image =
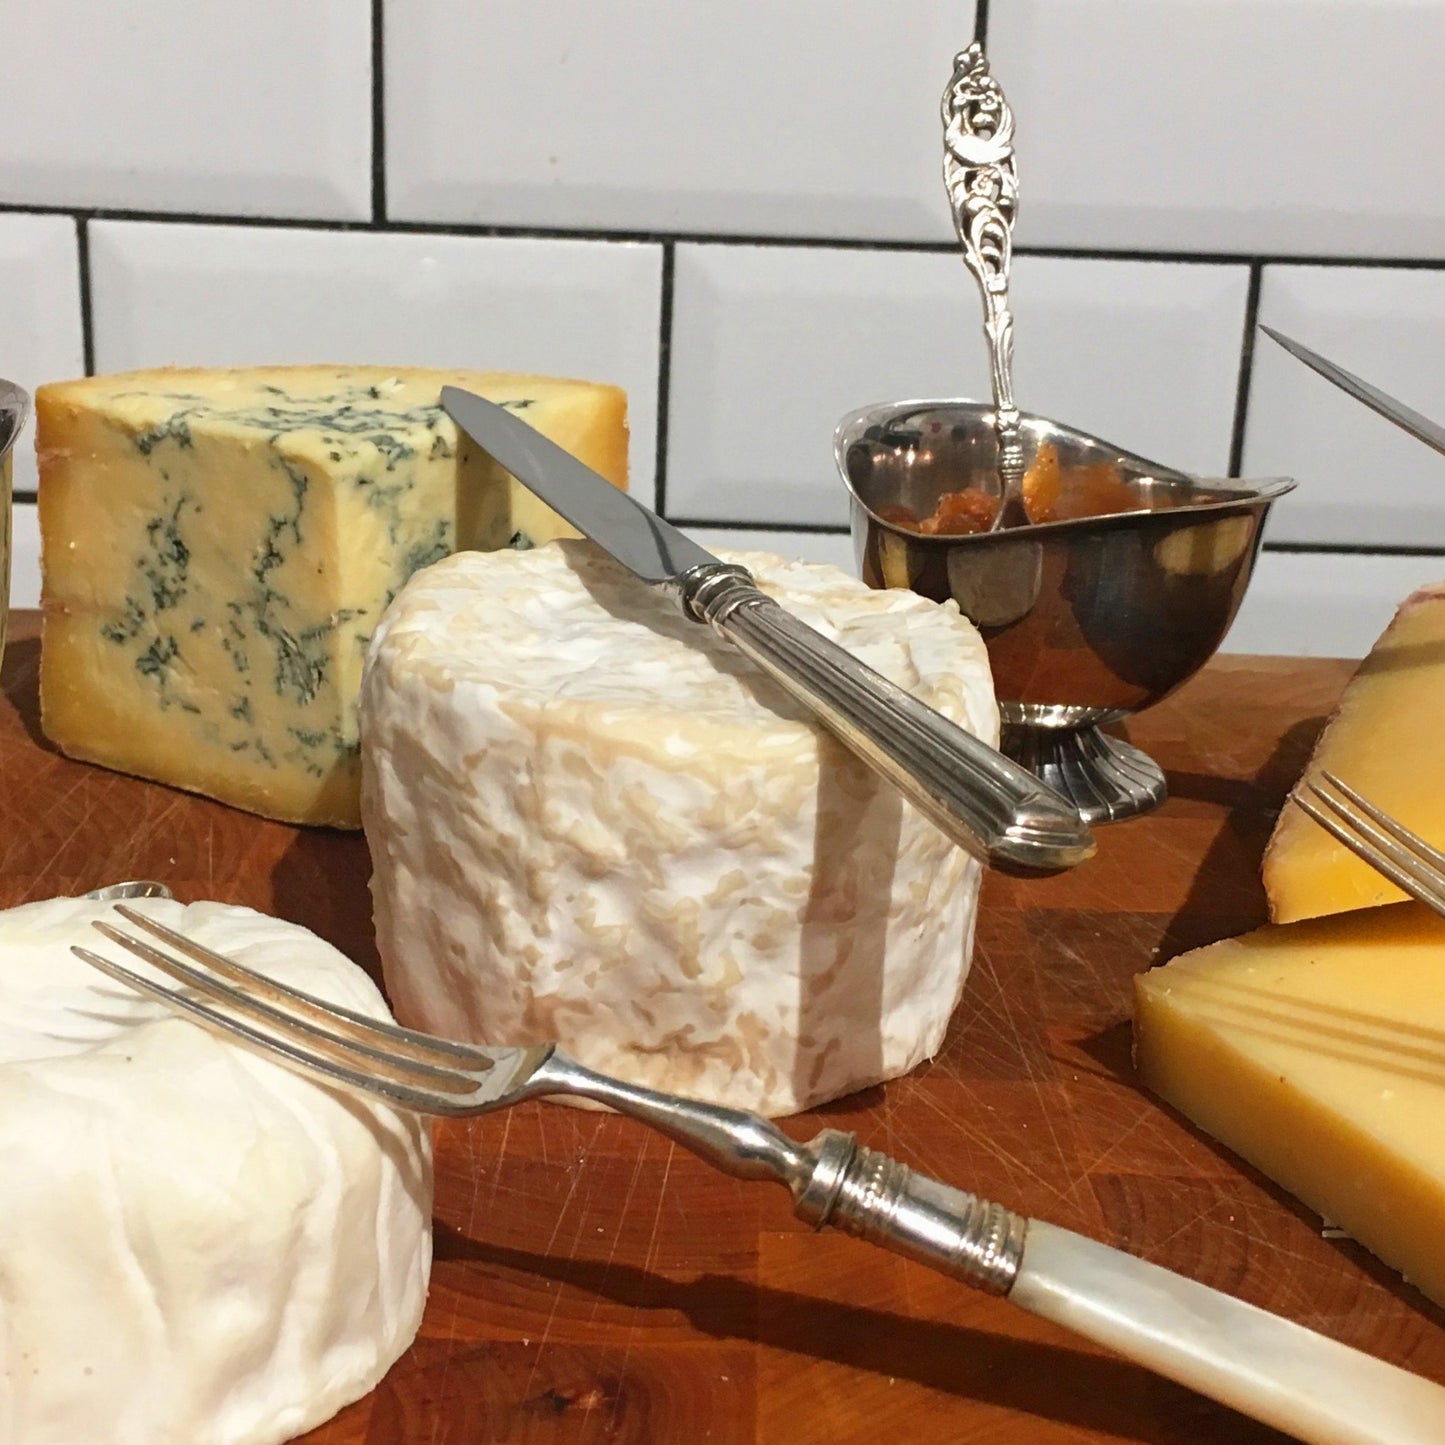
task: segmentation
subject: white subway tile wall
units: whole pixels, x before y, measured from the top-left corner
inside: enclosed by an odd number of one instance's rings
[[[1418,587],[1441,580],[1445,575],[1439,556],[1349,554],[1267,551],[1259,558],[1250,588],[1225,644],[1228,651],[1294,655],[1361,657],[1388,624],[1400,601]]]
[[[367,219],[371,214],[371,29],[366,6],[354,0],[249,0],[243,5],[196,4],[191,0],[146,0],[145,5],[107,5],[100,0],[45,0],[44,4],[6,6],[0,73],[5,123],[0,129],[0,197],[11,203],[203,212],[231,215]]]
[[[1017,116],[1021,194],[1014,282],[1018,400],[1167,463],[1211,474],[1294,475],[1301,485],[1275,508],[1254,584],[1225,647],[1237,651],[1359,655],[1413,585],[1445,576],[1445,462],[1329,388],[1253,331],[1259,319],[1300,337],[1429,413],[1445,406],[1445,177],[1434,153],[1445,110],[1431,61],[1445,45],[1445,9],[1408,0],[993,0],[895,0],[883,25],[869,0],[741,0],[730,6],[459,5],[449,0],[260,0],[239,10],[155,0],[140,8],[59,0],[12,16],[0,65],[0,372],[25,385],[85,371],[179,363],[347,360],[534,370],[617,381],[630,391],[634,488],[706,541],[853,565],[844,494],[831,461],[831,430],[844,411],[889,397],[987,394],[978,300],[955,248],[943,189],[938,105],[954,56],[979,29]],[[39,594],[33,455],[21,444],[12,601],[32,607]]]
[[[89,228],[95,369],[108,372],[158,364],[202,365],[325,362],[467,367],[567,375],[623,385],[630,399],[632,483],[645,498],[653,495],[663,247],[654,243],[397,233],[386,234],[155,222],[96,221]]]
[[[1355,257],[1380,255],[1440,258],[1445,228],[1445,169],[1438,164],[1441,107],[1437,60],[1445,50],[1445,6],[1413,0],[999,0],[990,13],[989,52],[1019,121],[1020,164],[1028,166],[1029,241],[1042,245]]]
[[[833,532],[809,532],[786,530],[756,530],[741,528],[718,528],[688,525],[682,529],[703,546],[711,550],[727,549],[770,553],[792,559],[838,567],[856,575],[853,543],[850,534]]]
[[[396,219],[614,230],[945,240],[953,233],[937,170],[938,103],[952,55],[972,34],[972,5],[934,0],[889,0],[885,14],[865,0],[735,0],[728,5],[658,4],[656,0],[550,0],[545,6],[465,5],[453,0],[385,0],[388,196]]]
[[[958,255],[799,247],[682,244],[677,248],[674,274],[667,505],[675,516],[718,522],[846,524],[847,501],[832,460],[831,435],[840,416],[861,405],[901,397],[988,397],[990,385],[976,290]],[[1087,427],[1125,448],[1191,469],[1220,475],[1228,469],[1248,287],[1247,266],[1021,256],[1015,267],[1015,392],[1022,406]]]
[[[64,215],[0,213],[0,343],[4,356],[0,374],[31,392],[44,380],[81,374],[85,364],[80,292],[76,220]],[[33,492],[36,484],[35,452],[26,436],[15,449],[12,484],[19,493]]]
[[[40,537],[36,505],[18,505],[13,521],[11,568],[11,589],[12,605],[24,607],[37,607],[40,594]]]
[[[1340,392],[1266,337],[1259,338],[1251,380],[1251,422],[1243,459],[1249,474],[1294,473],[1302,479],[1299,489],[1272,519],[1269,536],[1276,541],[1389,545],[1409,541],[1438,546],[1445,538],[1445,459],[1367,408],[1343,399]],[[1265,273],[1259,308],[1259,321],[1307,345],[1422,412],[1445,418],[1445,269],[1270,266]]]

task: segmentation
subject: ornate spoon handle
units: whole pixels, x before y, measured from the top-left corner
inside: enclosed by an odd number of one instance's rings
[[[980,288],[984,309],[984,329],[989,348],[1003,496],[994,526],[1017,525],[1028,521],[1022,498],[1023,458],[1019,413],[1014,403],[1011,377],[1013,324],[1008,295],[1018,185],[1013,140],[1015,120],[1000,87],[991,75],[981,46],[975,43],[955,57],[954,70],[941,104],[944,133],[944,179],[965,264]]]

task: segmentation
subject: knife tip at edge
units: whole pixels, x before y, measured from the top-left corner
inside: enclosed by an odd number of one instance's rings
[[[1256,326],[1299,361],[1373,411],[1436,451],[1445,453],[1445,427],[1301,343],[1258,321]]]
[[[1255,327],[1287,352],[1303,359],[1300,354],[1306,350],[1302,345],[1269,325],[1258,322]]]

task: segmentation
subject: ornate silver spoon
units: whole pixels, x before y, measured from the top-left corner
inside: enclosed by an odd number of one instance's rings
[[[1023,496],[1024,459],[1019,412],[1014,403],[1011,376],[1013,323],[1008,297],[1013,228],[1018,190],[1012,113],[978,42],[955,56],[953,72],[941,104],[944,133],[944,178],[965,263],[980,288],[984,309],[984,328],[990,355],[1001,489],[1000,504],[989,529],[1029,524]]]

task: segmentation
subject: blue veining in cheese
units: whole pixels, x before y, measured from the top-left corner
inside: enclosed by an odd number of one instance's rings
[[[438,404],[441,385],[459,384],[527,413],[530,422],[620,484],[625,483],[625,401],[615,388],[541,378],[355,367],[137,372],[41,388],[37,399],[46,634],[41,666],[44,729],[67,753],[215,796],[241,807],[288,820],[356,826],[358,773],[355,700],[367,644],[383,610],[412,573],[459,549],[533,545],[571,531],[458,432]]]

